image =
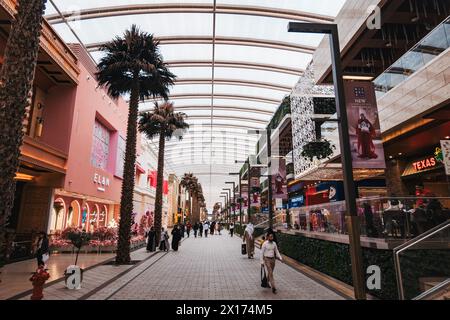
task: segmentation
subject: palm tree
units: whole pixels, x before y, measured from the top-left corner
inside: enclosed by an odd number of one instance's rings
[[[19,165],[20,147],[23,141],[23,122],[26,116],[26,111],[31,102],[30,98],[38,56],[39,40],[42,29],[42,23],[46,0],[19,0],[18,11],[13,22],[4,54],[3,64],[0,71],[0,191],[0,266],[4,258],[6,247],[4,239],[6,226],[12,210],[15,192],[15,174]]]
[[[133,25],[129,30],[125,31],[123,37],[117,37],[100,48],[105,54],[98,65],[97,79],[100,86],[106,87],[109,95],[115,98],[125,94],[130,94],[128,119],[127,124],[126,152],[125,156],[120,211],[119,238],[116,257],[116,264],[125,264],[130,262],[130,245],[133,204],[133,197],[135,174],[137,127],[139,101],[150,97],[161,97],[167,100],[170,86],[174,83],[175,75],[169,71],[159,51],[159,41],[155,40],[152,34],[141,32],[137,26]]]
[[[139,130],[145,134],[149,140],[159,136],[158,160],[157,185],[155,199],[155,208],[154,225],[156,233],[156,239],[160,238],[161,227],[162,223],[162,199],[163,185],[164,163],[165,141],[174,135],[175,131],[181,130],[185,130],[190,126],[185,122],[186,114],[179,112],[175,112],[173,103],[169,102],[165,102],[161,104],[156,103],[153,111],[142,113],[139,122]],[[180,140],[183,135],[179,135]]]

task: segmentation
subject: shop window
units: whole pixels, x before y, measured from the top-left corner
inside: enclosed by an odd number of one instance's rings
[[[125,158],[125,152],[126,140],[121,136],[119,136],[118,143],[118,148],[116,162],[115,175],[118,177],[123,178],[123,174]]]
[[[106,127],[96,120],[94,125],[93,144],[91,156],[91,162],[94,167],[99,168],[105,170],[107,169],[109,153],[110,139],[110,131]]]

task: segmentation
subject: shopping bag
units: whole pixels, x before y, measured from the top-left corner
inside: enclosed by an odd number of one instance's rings
[[[266,288],[269,286],[268,283],[268,281],[265,270],[265,268],[262,264],[261,269],[261,287]]]
[[[243,255],[247,254],[247,250],[246,245],[247,244],[243,243],[241,248],[241,252]]]
[[[45,264],[49,259],[49,255],[50,254],[46,253],[42,255],[42,260]]]

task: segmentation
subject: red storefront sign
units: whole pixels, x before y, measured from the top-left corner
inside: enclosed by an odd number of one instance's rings
[[[436,166],[437,164],[435,157],[433,156],[413,163],[413,166],[416,171],[420,171],[431,168]]]

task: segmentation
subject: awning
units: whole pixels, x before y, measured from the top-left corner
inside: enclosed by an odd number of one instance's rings
[[[136,173],[143,174],[145,174],[146,171],[138,164],[136,164]]]

